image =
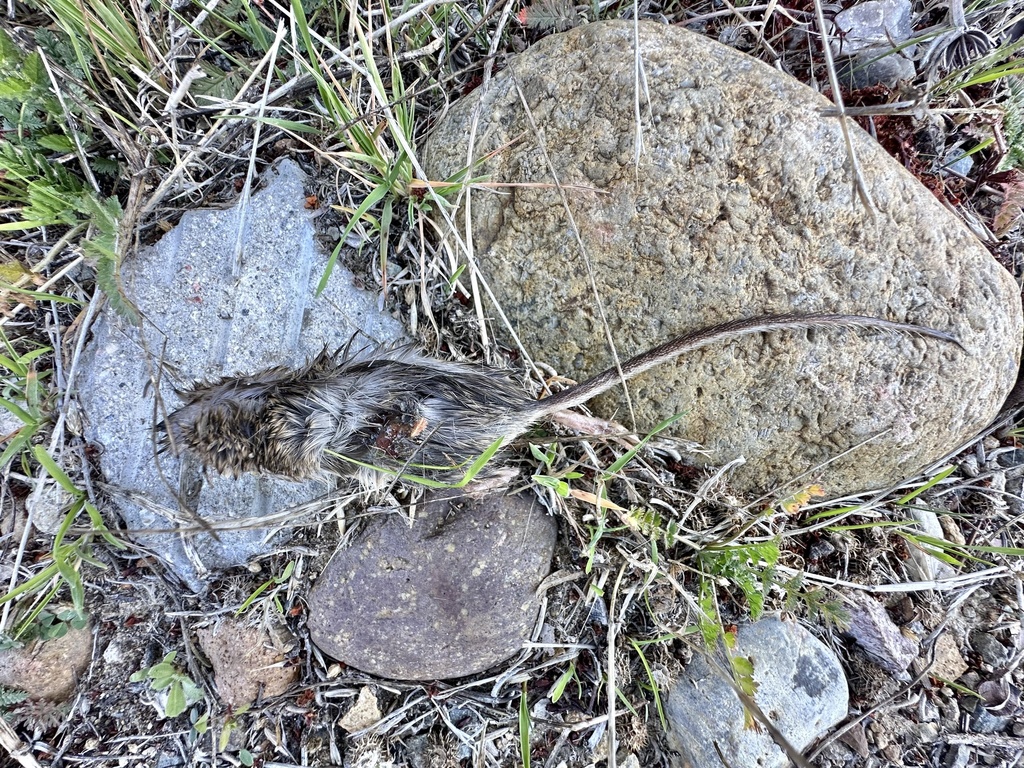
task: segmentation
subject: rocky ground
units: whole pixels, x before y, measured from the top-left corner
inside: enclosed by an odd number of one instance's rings
[[[0,740],[10,765],[329,765],[376,766],[675,766],[686,735],[727,720],[712,699],[694,708],[691,677],[704,668],[723,696],[752,695],[769,721],[780,722],[793,696],[766,705],[751,685],[767,667],[787,670],[786,644],[820,656],[822,685],[804,680],[813,719],[844,683],[849,697],[821,740],[795,746],[813,766],[1018,766],[1024,763],[1024,682],[1021,410],[1012,406],[980,435],[885,494],[823,500],[814,484],[765,498],[730,484],[729,475],[684,460],[691,446],[666,438],[629,455],[627,446],[550,431],[532,433],[508,454],[524,492],[509,508],[430,511],[416,488],[389,485],[371,494],[315,484],[283,519],[267,501],[256,533],[213,514],[233,503],[209,501],[217,535],[181,513],[190,489],[172,484],[130,487],[150,461],[152,409],[135,401],[155,394],[140,366],[139,387],[96,376],[72,402],[67,382],[109,351],[119,376],[134,348],[117,306],[101,311],[92,270],[65,241],[46,264],[36,259],[70,227],[5,242],[45,288],[82,301],[82,306],[4,294],[5,336],[11,358],[44,341],[57,349],[19,379],[9,365],[3,398],[52,409],[26,453],[5,455],[1,563],[10,586],[2,617],[7,646],[0,656]],[[959,9],[881,0],[827,8],[841,93],[856,119],[944,204],[964,219],[989,252],[1020,284],[1020,80],[983,77],[1015,59],[1022,21],[1011,3]],[[155,243],[191,209],[216,202],[229,217],[241,198],[253,211],[283,157],[295,162],[290,202],[265,207],[267,219],[287,227],[310,211],[327,254],[344,238],[335,281],[368,289],[371,300],[354,326],[382,307],[428,350],[480,360],[486,352],[473,295],[481,286],[437,267],[445,259],[424,218],[396,216],[386,261],[380,261],[380,226],[345,229],[361,199],[357,178],[338,173],[331,139],[311,147],[268,121],[260,138],[219,135],[225,146],[189,200],[167,198],[138,218],[140,246]],[[525,7],[463,8],[436,28],[444,53],[411,30],[377,52],[437,89],[422,88],[421,130],[453,99],[538,40],[601,14],[631,19],[633,6],[577,7],[549,0]],[[639,8],[645,18],[674,22],[768,61],[832,96],[811,4],[748,8],[690,3]],[[319,575],[356,571],[361,560],[379,558],[384,575],[401,573],[410,550],[422,601],[403,637],[359,635],[376,617],[354,613]],[[159,276],[154,265],[148,277],[186,292],[162,309],[166,317],[220,319],[209,277]],[[129,441],[123,458],[91,437],[74,402],[94,403],[104,395]],[[509,562],[526,529],[534,533],[552,575],[515,582]],[[731,728],[737,742],[760,741],[767,766],[786,761],[751,706]],[[760,617],[780,617],[776,651],[749,650],[739,628]],[[186,356],[210,351],[146,340],[172,376],[202,365]],[[312,252],[285,252],[306,280],[290,291],[313,295],[328,256]],[[416,601],[375,572],[359,602],[406,607]],[[274,327],[307,324],[302,306],[291,316],[262,288],[250,311],[271,315]],[[185,258],[214,271],[214,225],[200,225]],[[265,482],[205,478],[248,500],[275,498]],[[457,562],[467,563],[466,595],[444,593],[431,578],[451,574]],[[252,370],[268,360],[238,358],[229,343],[214,360]],[[326,342],[281,334],[297,359]],[[246,152],[256,146],[261,174],[254,190],[245,183]],[[442,645],[449,626],[430,625],[440,615],[460,624],[457,648]],[[16,16],[19,44],[47,21]],[[25,421],[5,416],[0,431],[12,446]],[[323,635],[336,638],[347,665],[325,654]],[[349,624],[339,629],[325,607],[338,601]],[[879,46],[904,50],[898,61],[878,60]],[[60,457],[58,469],[41,472],[47,449]],[[42,400],[14,380],[43,384]],[[329,290],[331,312],[350,306]],[[256,333],[239,324],[235,335],[250,343]],[[212,336],[176,330],[174,340]],[[794,660],[793,680],[812,668]],[[216,295],[234,299],[231,282]]]

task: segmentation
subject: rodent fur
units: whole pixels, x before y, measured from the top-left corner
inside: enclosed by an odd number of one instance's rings
[[[442,478],[458,474],[498,439],[512,440],[542,418],[581,404],[619,383],[687,352],[718,342],[763,332],[817,328],[861,328],[914,334],[960,345],[952,335],[926,327],[863,316],[839,314],[787,314],[732,321],[684,334],[624,362],[620,370],[613,367],[578,385],[541,400],[530,400],[505,373],[478,365],[437,361],[406,347],[362,349],[350,355],[347,349],[331,355],[325,351],[299,370],[276,366],[248,376],[227,377],[212,383],[199,384],[181,395],[186,403],[160,423],[162,448],[191,451],[204,465],[227,474],[262,473],[297,480],[328,474],[350,477],[368,465],[388,472]]]

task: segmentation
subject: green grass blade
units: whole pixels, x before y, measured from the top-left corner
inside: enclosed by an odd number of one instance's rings
[[[48,453],[42,445],[37,445],[33,447],[33,454],[36,459],[44,468],[51,477],[55,480],[69,493],[76,498],[80,497],[82,493],[67,476],[60,467]]]
[[[519,712],[519,733],[521,757],[523,768],[530,768],[531,763],[530,746],[530,718],[527,694],[527,683],[524,681],[521,688],[521,694]]]
[[[372,190],[355,211],[340,237],[338,245],[333,252],[325,268],[324,273],[317,286],[316,296],[320,296],[325,288],[335,265],[340,249],[355,226],[368,210],[387,194],[387,187],[379,186]]]

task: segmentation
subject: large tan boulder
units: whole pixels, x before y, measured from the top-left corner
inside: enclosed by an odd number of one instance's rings
[[[429,178],[446,179],[467,166],[472,135],[473,177],[487,175],[496,188],[472,191],[472,231],[481,269],[530,353],[580,381],[612,364],[597,301],[603,302],[619,357],[624,359],[680,333],[731,319],[783,312],[848,312],[922,324],[953,332],[966,348],[898,335],[847,331],[779,333],[718,345],[649,372],[629,384],[640,432],[677,413],[686,413],[675,433],[705,445],[714,464],[744,456],[748,462],[731,477],[739,489],[765,490],[809,472],[798,483],[821,482],[831,495],[882,486],[905,477],[959,445],[991,420],[1016,379],[1022,338],[1021,301],[1014,281],[958,219],[860,129],[852,126],[854,146],[877,211],[872,214],[856,201],[840,127],[824,98],[795,80],[737,51],[675,27],[641,23],[638,54],[647,91],[639,94],[643,148],[636,165],[635,64],[632,23],[606,22],[546,38],[515,59],[487,85],[458,103],[437,126],[424,151]],[[593,402],[596,413],[630,422],[620,390]],[[557,174],[588,259],[582,253],[554,181]]]

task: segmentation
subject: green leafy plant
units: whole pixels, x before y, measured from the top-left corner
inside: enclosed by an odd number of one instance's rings
[[[13,706],[24,701],[28,698],[28,693],[18,690],[11,689],[0,685],[0,713],[4,712]]]
[[[146,669],[139,670],[129,678],[131,682],[148,682],[154,691],[167,691],[167,701],[164,708],[166,717],[173,718],[183,713],[188,707],[201,701],[204,696],[202,689],[186,674],[178,669],[174,664],[177,651],[171,651],[161,661]]]
[[[708,547],[699,553],[698,560],[706,580],[724,579],[738,587],[746,599],[752,617],[755,621],[763,611],[765,596],[774,579],[774,568],[780,556],[778,541],[772,540],[758,543]]]
[[[1006,78],[1007,97],[1003,103],[1004,115],[1004,136],[1007,146],[1007,151],[999,170],[1006,170],[1011,168],[1024,169],[1024,76],[1013,76]]]
[[[35,369],[36,360],[52,351],[50,347],[37,347],[24,354],[19,354],[4,333],[0,328],[0,340],[7,353],[0,355],[0,365],[7,373],[0,390],[0,406],[22,422],[22,426],[12,435],[5,436],[8,442],[0,457],[0,468],[4,467],[15,458],[23,455],[30,446],[34,438],[48,418],[45,412],[45,397],[40,380],[41,376]]]
[[[549,692],[549,697],[553,703],[557,703],[564,694],[569,683],[575,681],[577,685],[578,696],[582,696],[583,687],[577,675],[577,664],[574,658],[570,663],[568,667],[555,682]]]
[[[644,653],[642,644],[631,637],[630,642],[644,669],[647,677],[648,684],[648,688],[654,699],[660,722],[663,728],[667,728],[667,722],[661,699],[660,688],[655,679],[653,671]]]
[[[116,549],[124,549],[126,545],[114,536],[106,526],[99,511],[88,499],[84,491],[76,487],[42,445],[33,445],[30,453],[52,478],[70,495],[71,504],[55,535],[50,551],[50,563],[37,573],[12,589],[0,599],[0,606],[33,595],[41,595],[20,622],[12,637],[16,640],[22,638],[35,626],[46,607],[58,594],[62,586],[68,587],[75,615],[81,619],[86,616],[84,583],[81,574],[81,568],[85,563],[104,570],[107,566],[92,555],[92,546],[97,535]],[[71,526],[84,510],[90,520],[90,530],[72,539],[68,537]]]

